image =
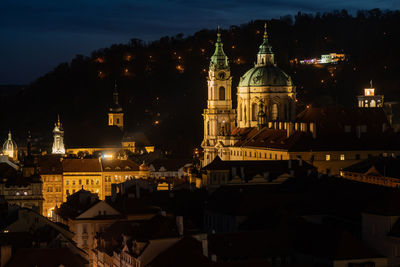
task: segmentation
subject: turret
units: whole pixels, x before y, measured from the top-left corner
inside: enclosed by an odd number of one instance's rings
[[[269,46],[267,30],[267,25],[265,22],[264,29],[263,41],[262,43],[259,47],[259,51],[257,55],[257,61],[256,66],[274,65],[274,54],[272,50],[272,46],[270,44]]]

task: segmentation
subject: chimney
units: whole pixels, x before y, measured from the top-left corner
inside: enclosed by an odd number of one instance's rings
[[[176,216],[176,220],[177,228],[179,235],[179,236],[183,236],[184,232],[183,217],[184,216]]]
[[[290,158],[288,161],[288,169],[292,169],[292,162]]]
[[[237,168],[236,167],[232,167],[231,171],[232,169],[231,173],[232,177],[233,180],[237,175]]]
[[[241,180],[245,180],[245,178],[244,167],[240,167],[241,177],[240,176]]]
[[[302,161],[301,157],[300,159],[299,157],[299,161],[298,165],[299,167],[303,166]]]
[[[207,238],[202,240],[202,245],[203,255],[208,258],[208,240]]]

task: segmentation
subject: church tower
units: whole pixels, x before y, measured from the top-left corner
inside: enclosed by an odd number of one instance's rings
[[[221,150],[217,147],[225,146],[229,141],[229,137],[231,133],[231,129],[235,126],[235,111],[232,107],[232,99],[231,92],[232,78],[228,61],[228,59],[223,50],[223,45],[221,41],[221,34],[218,27],[217,40],[215,46],[215,51],[211,58],[207,82],[208,80],[208,92],[207,109],[205,109],[203,114],[204,124],[204,138],[202,144],[204,151],[204,157],[203,166],[209,164]]]
[[[124,125],[123,118],[124,114],[122,108],[119,104],[119,96],[117,88],[117,84],[115,83],[113,95],[113,103],[109,109],[108,118],[108,124],[109,126],[113,126],[113,125],[117,126],[122,130]]]
[[[61,122],[60,123],[60,118],[58,115],[58,120],[54,127],[53,132],[54,139],[52,149],[52,154],[65,154],[64,139],[64,133]]]

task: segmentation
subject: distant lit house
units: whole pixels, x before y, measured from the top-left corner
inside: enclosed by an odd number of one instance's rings
[[[5,162],[0,162],[0,193],[9,204],[32,209],[39,213],[43,212],[42,211],[43,200],[42,189],[42,183],[39,176],[35,175],[28,177],[24,177],[21,170],[15,168],[11,165]]]
[[[364,91],[364,95],[358,95],[357,97],[358,103],[358,107],[363,108],[370,108],[383,107],[384,103],[384,96],[375,94],[375,88],[372,87],[372,80],[370,88],[365,88]]]

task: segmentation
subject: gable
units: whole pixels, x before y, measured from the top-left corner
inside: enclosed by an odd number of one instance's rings
[[[94,218],[101,215],[102,216],[116,215],[120,215],[120,213],[119,212],[104,201],[100,201],[94,205],[84,212],[75,218],[78,219],[87,219]]]

